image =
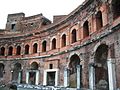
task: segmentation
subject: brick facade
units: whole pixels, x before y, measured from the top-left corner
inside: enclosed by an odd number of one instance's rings
[[[12,82],[23,83],[44,85],[51,85],[64,86],[64,70],[67,68],[69,72],[69,79],[70,81],[68,85],[70,87],[77,87],[76,83],[75,78],[77,79],[75,75],[77,74],[76,69],[77,65],[82,65],[80,74],[81,76],[81,88],[89,88],[93,89],[95,88],[100,88],[104,89],[99,85],[99,81],[104,78],[108,85],[107,85],[105,90],[115,90],[120,87],[120,74],[119,70],[120,64],[119,66],[120,54],[120,44],[119,46],[120,40],[120,14],[119,10],[113,8],[118,8],[120,4],[118,0],[85,0],[85,2],[77,8],[67,15],[59,16],[55,16],[54,20],[55,19],[53,23],[41,14],[35,15],[36,16],[25,17],[24,13],[9,14],[8,16],[5,30],[0,30],[0,76],[1,84],[8,84]],[[90,68],[94,68],[94,72],[90,73]],[[95,78],[92,83],[92,78],[90,78],[90,75],[94,75],[91,77]],[[113,80],[115,85],[109,81]],[[42,43],[46,40],[46,44]],[[29,48],[25,48],[27,44]],[[25,53],[27,49],[29,53]],[[115,75],[110,76],[110,73]],[[112,65],[108,62],[112,62]],[[71,79],[73,83],[71,85]],[[38,76],[36,75],[39,71]],[[16,52],[19,53],[20,54],[16,54]],[[118,5],[114,5],[118,3]],[[21,47],[18,49],[17,47]],[[112,66],[112,70],[110,69]],[[9,48],[12,47],[12,49]],[[15,77],[16,74],[16,79]]]

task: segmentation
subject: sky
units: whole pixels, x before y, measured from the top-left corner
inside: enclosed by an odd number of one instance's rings
[[[1,0],[0,5],[0,29],[4,29],[5,27],[5,26],[7,19],[7,15],[10,14],[22,12],[26,14],[25,15],[26,17],[42,13],[43,15],[44,16],[52,21],[54,15],[66,15],[73,11],[75,9],[81,4],[82,4],[83,1],[86,1],[84,0]]]

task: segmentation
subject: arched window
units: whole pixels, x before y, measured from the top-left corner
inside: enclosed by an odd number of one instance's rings
[[[33,46],[33,53],[37,53],[37,48],[38,46],[36,42]]]
[[[12,55],[13,53],[13,47],[11,45],[8,50],[8,55]]]
[[[5,48],[3,47],[1,47],[0,51],[0,55],[4,56],[5,54]]]
[[[56,40],[55,37],[52,41],[52,49],[56,49]]]
[[[29,54],[29,45],[26,45],[25,48],[25,54]]]
[[[42,52],[46,52],[47,43],[48,42],[44,41],[42,43]]]
[[[115,19],[120,16],[120,1],[118,0],[112,0],[112,5],[113,17]]]
[[[66,46],[66,35],[64,33],[62,36],[62,40],[61,44],[63,45],[61,45],[62,47]]]
[[[85,22],[83,25],[83,38],[87,37],[88,35],[89,37],[89,27],[88,23],[90,22],[86,21]]]
[[[77,37],[76,30],[75,28],[73,31],[72,29],[72,43],[76,42],[77,41]]]
[[[17,46],[16,55],[20,55],[21,53],[21,47],[19,46]]]
[[[96,29],[99,30],[103,27],[103,24],[102,13],[103,12],[99,11],[98,12],[96,15]]]

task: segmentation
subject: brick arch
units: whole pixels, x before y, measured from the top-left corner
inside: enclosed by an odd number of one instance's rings
[[[56,37],[55,39],[54,37],[51,42],[51,49],[56,49],[57,41]]]
[[[102,11],[100,10],[98,11],[97,12],[95,16],[96,20],[96,30],[99,31],[103,26],[103,20]]]
[[[73,43],[77,42],[77,30],[75,29],[73,29],[71,33],[71,43]]]
[[[17,45],[16,48],[16,55],[20,55],[21,53],[21,45]]]
[[[31,62],[30,66],[31,68],[29,69],[38,70],[39,66],[38,62],[34,61],[32,62]]]
[[[13,55],[14,47],[12,45],[8,47],[8,55],[11,55],[9,56]]]
[[[25,44],[24,47],[25,49],[24,54],[29,54],[30,49],[30,45],[29,44]]]
[[[89,36],[90,32],[89,25],[89,21],[87,19],[83,24],[83,38],[85,38]]]
[[[75,88],[77,87],[77,76],[76,78],[77,74],[77,66],[80,65],[80,57],[76,54],[74,53],[70,58],[68,67],[69,67],[70,74],[69,72],[70,79],[69,77],[69,79],[70,81],[69,80],[70,87]],[[81,75],[80,78],[82,75],[82,71],[81,73],[80,71]],[[80,82],[82,83],[81,79]]]
[[[97,48],[95,52],[94,59],[95,65],[94,63],[95,75],[95,81],[96,89],[99,87],[101,87],[102,90],[102,88],[103,87],[99,86],[100,81],[103,80],[107,83],[106,86],[106,90],[108,90],[109,81],[107,80],[109,79],[108,76],[108,67],[107,63],[108,55],[108,45],[104,44],[100,44]]]
[[[38,51],[38,43],[34,43],[32,47],[33,47],[33,53],[37,53]]]
[[[80,52],[74,52],[70,53],[70,55],[68,56],[68,60],[69,60],[67,63],[67,68],[69,68],[70,58],[75,54],[79,56],[79,53]],[[81,57],[79,57],[79,58],[80,58]]]
[[[41,47],[42,51],[42,52],[46,52],[47,50],[47,40],[43,40],[42,43],[42,49]]]
[[[5,50],[7,49],[3,46],[1,47],[0,48],[0,55],[3,56],[5,55]]]

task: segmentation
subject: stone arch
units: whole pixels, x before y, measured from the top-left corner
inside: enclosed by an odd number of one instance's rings
[[[17,64],[16,62],[13,66],[12,77],[12,81],[19,83],[21,83],[22,79],[22,71],[21,73],[22,65],[21,64],[17,62]]]
[[[31,65],[31,69],[34,70],[38,70],[39,65],[38,64],[37,62],[32,62]]]
[[[70,79],[69,77],[70,82],[69,80],[70,87],[77,87],[77,65],[80,65],[80,59],[78,55],[77,54],[73,54],[70,58],[70,61],[68,66],[69,68],[70,74],[69,72],[70,75]]]
[[[2,63],[0,63],[0,78],[3,78],[4,71],[5,65]]]
[[[108,77],[108,69],[107,65],[108,51],[108,45],[104,44],[102,44],[98,46],[95,52],[94,60],[95,64],[94,63],[95,75],[95,83],[96,89],[100,88],[101,90],[104,89],[101,85],[102,84],[100,84],[103,79],[105,84],[106,84],[105,89],[106,90],[108,90],[108,84],[109,86]]]

